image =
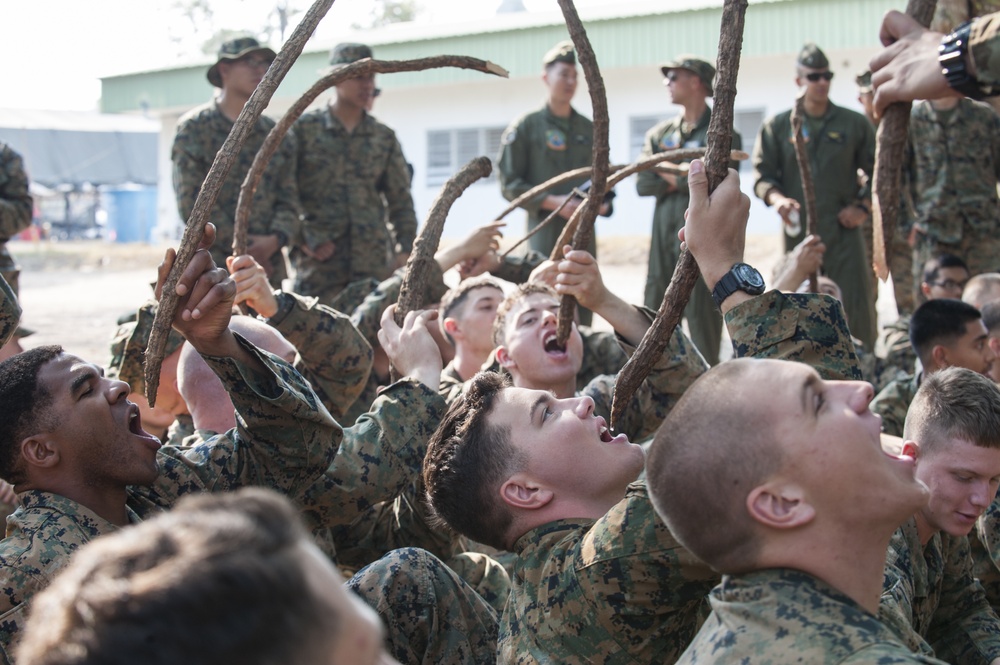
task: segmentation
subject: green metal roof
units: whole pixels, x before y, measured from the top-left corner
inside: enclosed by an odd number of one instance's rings
[[[805,41],[816,41],[826,50],[877,47],[880,21],[886,10],[900,7],[900,0],[776,0],[752,3],[747,11],[743,49],[744,58],[796,53]],[[585,26],[603,71],[621,68],[653,66],[677,53],[689,52],[714,57],[718,41],[721,6],[615,17],[585,20]],[[559,40],[568,38],[564,23],[505,26],[516,24],[506,15],[468,34],[439,34],[402,30],[370,34],[376,58],[390,61],[443,54],[468,55],[494,61],[509,70],[512,78],[539,74],[541,55]],[[101,111],[110,113],[186,108],[206,101],[210,87],[204,77],[208,64],[102,78]],[[326,65],[328,51],[303,52],[277,91],[276,98],[296,98],[319,78],[318,71]],[[380,77],[379,86],[386,88],[439,85],[485,79],[482,73],[451,69],[425,71]]]

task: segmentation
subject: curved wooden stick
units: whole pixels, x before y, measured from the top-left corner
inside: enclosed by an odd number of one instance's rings
[[[745,17],[748,0],[725,0],[722,13],[715,98],[707,135],[705,170],[708,181],[708,193],[712,192],[727,175],[732,140],[733,112]],[[613,398],[610,428],[614,429],[634,394],[661,356],[682,316],[700,272],[692,255],[686,249],[681,252],[678,263],[655,319],[632,356],[618,374]]]
[[[423,307],[428,277],[432,269],[431,264],[438,249],[444,225],[451,207],[457,199],[471,184],[489,175],[492,171],[492,162],[489,157],[481,156],[469,162],[447,181],[433,203],[427,219],[414,243],[412,251],[407,261],[405,274],[393,318],[398,325],[403,325],[407,313]],[[391,366],[390,371],[391,381],[399,379],[397,371]]]
[[[660,165],[664,161],[683,161],[701,157],[705,154],[705,148],[684,148],[657,153],[631,164],[610,165],[609,170],[608,189],[612,188],[627,177],[641,171],[651,169],[677,175],[687,175],[687,169]],[[522,203],[541,192],[578,177],[589,167],[563,173],[533,188],[513,201],[497,218],[498,220],[519,206],[513,205]],[[501,260],[555,218],[551,215],[520,239],[500,256]],[[558,256],[551,256],[554,259],[562,256],[561,248],[572,235],[575,224],[568,235],[564,232],[573,222],[572,216],[567,222],[554,249],[558,249]],[[749,159],[749,153],[733,149],[730,159],[737,161]]]
[[[606,91],[593,49],[572,0],[557,0],[565,18],[568,31],[577,51],[577,56],[585,75],[592,104],[593,118],[593,140],[591,185],[588,196],[580,206],[583,210],[573,237],[572,245],[575,249],[588,248],[593,231],[593,226],[607,190],[607,179],[610,165],[609,132],[609,122]],[[565,345],[571,331],[576,305],[576,297],[564,294],[560,301],[557,340],[560,345]]]
[[[177,282],[197,251],[205,226],[225,179],[254,126],[268,104],[275,90],[302,51],[309,37],[335,0],[316,0],[275,58],[264,77],[242,109],[227,138],[218,152],[198,194],[179,246],[172,268],[164,283],[145,354],[144,371],[147,399],[151,407],[155,405],[160,373],[168,334],[178,305]]]
[[[876,152],[872,183],[873,259],[875,272],[884,282],[889,276],[888,251],[897,228],[901,196],[901,177],[912,102],[895,102],[886,108],[876,132]],[[925,27],[929,27],[936,8],[936,0],[909,0],[905,12]]]
[[[471,69],[507,78],[509,72],[495,63],[465,56],[442,55],[404,61],[383,61],[366,58],[337,69],[326,75],[310,87],[289,109],[281,119],[270,131],[254,159],[241,188],[236,210],[233,249],[234,256],[246,253],[248,221],[254,193],[267,166],[289,129],[315,99],[323,92],[345,80],[371,74],[407,72],[449,67]]]
[[[806,227],[807,235],[816,234],[817,219],[815,189],[803,131],[803,126],[805,113],[804,104],[804,92],[797,97],[790,116],[793,133],[793,143],[803,189],[806,218]],[[812,271],[809,276],[809,291],[813,293],[818,292],[818,277],[816,271]]]

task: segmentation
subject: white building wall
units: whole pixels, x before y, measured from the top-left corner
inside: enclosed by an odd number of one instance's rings
[[[440,187],[427,185],[427,131],[436,130],[506,126],[516,117],[543,105],[545,89],[539,78],[499,80],[486,79],[455,86],[387,90],[377,101],[373,115],[396,131],[407,159],[414,167],[413,196],[418,218],[422,224]],[[635,156],[630,153],[630,117],[677,114],[681,108],[671,105],[658,70],[621,69],[604,73],[609,103],[609,138],[611,163],[627,163]],[[760,111],[766,117],[790,108],[797,92],[794,82],[794,54],[790,56],[746,59],[742,62],[735,111]],[[459,238],[496,217],[508,204],[501,195],[497,180],[473,184],[455,204],[442,234],[447,238]],[[636,195],[634,176],[618,185],[614,216],[597,220],[598,234],[630,236],[649,234],[654,201]],[[876,50],[828,52],[835,76],[830,98],[839,105],[860,111],[854,80]],[[180,224],[172,191],[170,152],[179,114],[164,116],[161,135],[159,204],[161,237],[169,237],[169,230]],[[750,168],[741,171],[742,190],[751,198],[750,233],[780,233],[777,216],[753,196]],[[524,214],[516,210],[508,215],[507,238],[519,238],[525,233]],[[589,93],[582,79],[573,105],[582,113],[592,117]],[[294,100],[274,100],[267,113],[278,118]],[[751,154],[755,136],[743,136],[745,150]],[[328,94],[315,103],[322,106],[329,98]]]

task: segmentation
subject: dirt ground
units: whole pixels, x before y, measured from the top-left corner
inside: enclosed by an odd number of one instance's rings
[[[139,244],[115,244],[98,241],[60,242],[15,242],[7,245],[21,265],[20,285],[24,325],[37,332],[21,341],[26,349],[48,344],[61,344],[70,352],[88,360],[104,364],[108,361],[110,341],[119,317],[135,309],[153,293],[150,284],[155,278],[156,268],[166,248]],[[614,237],[599,239],[598,253],[604,278],[609,287],[629,302],[642,302],[649,243],[648,237]],[[747,245],[747,262],[758,268],[767,280],[780,251],[779,237],[751,236]],[[883,296],[879,300],[880,317],[892,316],[891,292],[883,286]],[[595,327],[605,327],[604,322],[598,319]],[[727,347],[724,343],[723,352],[725,358]]]

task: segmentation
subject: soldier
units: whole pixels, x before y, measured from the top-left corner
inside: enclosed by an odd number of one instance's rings
[[[907,414],[903,436],[902,456],[913,459],[915,477],[930,489],[929,501],[895,531],[889,546],[880,609],[880,618],[902,637],[912,651],[936,656],[950,663],[995,663],[1000,656],[1000,620],[990,608],[979,584],[974,580],[967,536],[994,498],[1000,478],[1000,389],[988,378],[961,367],[951,367],[925,377]]]
[[[511,387],[493,373],[477,374],[461,400],[454,404],[429,445],[423,473],[432,507],[451,527],[475,540],[518,552],[511,594],[500,622],[498,663],[547,662],[572,663],[627,659],[637,662],[672,662],[696,630],[705,596],[718,577],[676,542],[669,530],[655,517],[644,481],[634,482],[643,465],[643,451],[624,434],[612,436],[587,394],[561,399],[550,391]],[[846,366],[854,359],[837,304],[816,296],[750,295],[762,292],[730,269],[741,262],[749,199],[739,193],[738,177],[732,171],[709,200],[702,162],[695,160],[690,169],[691,210],[685,236],[709,285],[731,277],[737,285],[720,299],[738,349],[752,353],[805,358],[817,351]],[[797,322],[777,335],[760,334],[787,315]],[[814,331],[823,335],[823,344],[815,344]]]
[[[7,241],[32,223],[33,201],[29,193],[29,181],[24,169],[21,156],[5,143],[0,142],[0,274],[10,287],[13,297],[17,298],[19,292],[18,283],[19,269],[6,247]],[[19,352],[21,348],[17,341],[19,337],[27,335],[27,331],[20,329],[9,342],[0,342],[0,360]]]
[[[371,665],[396,663],[384,652],[381,626],[371,609],[344,590],[340,573],[309,541],[293,506],[284,497],[263,490],[245,489],[232,494],[185,498],[174,510],[129,529],[106,536],[80,549],[67,569],[38,598],[18,654],[19,662],[41,665],[80,665],[97,661],[111,665],[130,663],[208,665],[225,662],[255,665],[332,662]]]
[[[880,38],[886,47],[871,60],[872,82],[875,89],[875,114],[880,115],[892,102],[919,99],[938,99],[947,96],[963,96],[979,99],[1000,95],[1000,61],[994,56],[1000,45],[1000,12],[984,15],[956,28],[952,34],[944,35],[926,29],[912,18],[898,11],[893,10],[886,13],[880,32]]]
[[[825,272],[841,286],[844,294],[844,308],[853,334],[872,349],[877,335],[871,267],[866,265],[864,241],[861,227],[870,213],[867,188],[859,187],[858,170],[870,179],[874,162],[874,129],[863,115],[834,105],[828,97],[832,75],[826,55],[812,43],[804,45],[797,59],[796,85],[805,87],[805,114],[803,131],[806,136],[813,180],[820,185],[816,187],[817,230],[827,247],[824,263]],[[779,213],[785,226],[785,247],[788,252],[805,237],[805,229],[792,234],[791,221],[796,214],[803,216],[803,193],[792,137],[790,110],[766,120],[759,133],[753,156],[756,195]]]
[[[709,62],[692,55],[680,55],[660,68],[673,104],[683,106],[683,112],[675,118],[661,122],[647,132],[642,151],[642,157],[673,149],[706,146],[711,110],[706,100],[714,95],[713,84],[716,70]],[[646,307],[657,311],[673,274],[680,252],[677,231],[684,225],[684,215],[688,202],[687,179],[683,176],[647,170],[639,173],[635,182],[639,196],[654,196],[656,201],[644,301]],[[699,277],[686,310],[691,339],[711,366],[719,363],[719,347],[723,322],[703,281]],[[733,149],[742,149],[742,140],[740,134],[733,129]]]
[[[923,273],[920,285],[920,291],[923,301],[944,298],[962,298],[964,288],[969,279],[968,267],[960,257],[949,254],[942,254],[931,259],[923,265]],[[876,354],[885,360],[886,364],[907,373],[916,373],[917,356],[910,341],[910,327],[911,315],[900,315],[897,319],[882,328],[875,349]]]
[[[443,334],[455,349],[455,356],[442,373],[442,388],[448,390],[451,386],[463,383],[481,369],[488,360],[493,347],[491,333],[497,307],[504,298],[503,286],[495,279],[487,276],[464,280],[457,286],[446,293],[439,306],[439,323]]]
[[[904,169],[914,207],[914,265],[921,266],[929,259],[944,252],[964,257],[971,274],[987,272],[996,268],[998,220],[1000,209],[997,187],[1000,180],[1000,116],[987,104],[963,98],[945,97],[940,99],[919,102],[913,106],[909,126],[909,139]]]
[[[924,378],[942,369],[953,366],[966,368],[983,375],[988,375],[996,357],[987,342],[988,335],[979,310],[959,300],[943,298],[929,301],[917,308],[910,322],[910,340],[923,369],[899,378],[885,387],[874,399],[870,408],[882,417],[883,432],[895,436],[902,436],[909,406]]]
[[[962,300],[976,307],[982,311],[987,304],[995,301],[1000,300],[1000,273],[994,272],[978,274],[969,279],[962,293]]]
[[[647,476],[655,510],[689,551],[723,574],[722,583],[711,592],[711,614],[677,663],[731,665],[756,662],[780,665],[799,663],[941,663],[931,658],[911,653],[896,634],[877,618],[887,543],[898,524],[927,502],[927,488],[914,477],[912,459],[882,453],[878,418],[867,408],[874,392],[866,382],[825,380],[806,364],[738,358],[712,369],[690,388],[659,430],[648,453]],[[815,365],[823,373],[825,363]]]
[[[205,178],[219,150],[229,135],[234,123],[275,57],[275,52],[250,36],[224,42],[220,48],[217,62],[208,69],[207,80],[221,92],[213,101],[193,109],[180,118],[172,149],[173,181],[180,218],[188,221]],[[279,287],[287,275],[286,260],[281,250],[299,235],[299,210],[295,187],[295,136],[287,135],[273,156],[254,193],[249,222],[247,251],[265,268],[273,285]],[[209,218],[217,227],[218,239],[211,251],[217,265],[224,266],[226,257],[231,254],[236,210],[241,185],[255,156],[275,122],[262,115],[253,127],[224,183]]]
[[[410,176],[400,144],[393,131],[370,115],[366,109],[373,99],[375,76],[370,74],[343,81],[336,86],[336,94],[327,107],[304,114],[294,125],[300,148],[298,156],[298,189],[304,213],[301,239],[291,250],[291,259],[296,271],[294,290],[329,305],[348,284],[360,280],[385,280],[397,268],[406,264],[416,234],[417,222],[410,190]],[[364,44],[340,43],[331,50],[330,65],[336,69],[372,56],[372,50]],[[350,311],[359,301],[339,306],[344,311]]]
[[[578,113],[571,105],[577,86],[578,73],[575,49],[571,41],[564,41],[557,44],[544,55],[542,79],[548,91],[545,107],[524,115],[513,122],[504,133],[498,163],[498,172],[502,193],[507,200],[513,200],[535,186],[567,171],[590,165],[592,158],[593,125],[591,120]],[[573,197],[572,190],[585,182],[583,175],[577,181],[566,183],[541,194],[521,206],[528,212],[527,230],[531,231],[546,217],[569,199],[558,215],[564,221],[551,224],[528,240],[529,248],[549,256],[563,227],[582,199]],[[597,243],[593,240],[589,251],[594,255]]]
[[[169,508],[186,492],[223,491],[250,484],[264,484],[296,497],[327,468],[337,448],[342,430],[319,403],[309,386],[290,366],[241,340],[227,328],[236,288],[223,269],[215,269],[207,249],[200,249],[181,277],[177,291],[183,291],[173,324],[211,364],[232,395],[244,425],[192,448],[166,446],[143,430],[138,408],[127,400],[128,384],[104,377],[101,369],[53,346],[36,348],[0,363],[0,399],[6,416],[0,420],[0,476],[14,484],[21,504],[8,521],[7,538],[0,542],[0,649],[9,657],[33,598],[68,561],[73,551],[85,542]],[[159,270],[158,283],[162,285],[174,259],[171,250]],[[215,232],[209,225],[204,241],[210,244]]]

